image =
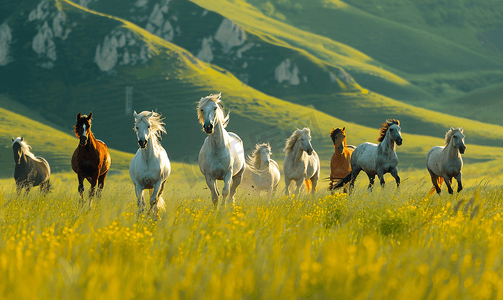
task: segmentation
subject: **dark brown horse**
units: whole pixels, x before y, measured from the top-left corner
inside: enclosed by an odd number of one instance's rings
[[[45,193],[49,192],[50,182],[49,184],[50,176],[50,167],[48,163],[44,158],[36,156],[30,152],[31,147],[25,142],[23,137],[19,137],[15,139],[12,137],[12,147],[14,154],[14,160],[16,164],[14,174],[18,195],[24,187],[28,193],[32,186],[40,186],[42,192]]]
[[[76,124],[74,127],[74,132],[79,140],[79,144],[72,157],[72,168],[75,173],[77,173],[79,182],[78,190],[82,198],[83,197],[84,187],[83,182],[86,178],[91,185],[89,192],[89,196],[91,199],[89,205],[91,205],[95,190],[96,185],[98,184],[98,197],[100,194],[102,189],[103,189],[106,176],[111,164],[111,158],[107,147],[105,143],[96,139],[91,131],[91,125],[92,111],[89,116],[83,115],[79,112],[76,118]]]

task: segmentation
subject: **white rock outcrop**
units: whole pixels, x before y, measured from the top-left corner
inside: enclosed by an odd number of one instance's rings
[[[281,63],[275,70],[275,78],[280,84],[284,81],[288,81],[290,85],[299,85],[300,83],[299,74],[299,70],[297,66],[290,61],[290,59],[287,59]]]

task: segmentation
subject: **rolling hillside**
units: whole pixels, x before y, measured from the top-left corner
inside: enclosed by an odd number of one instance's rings
[[[138,111],[155,109],[164,115],[168,134],[163,137],[163,144],[173,160],[193,165],[205,135],[196,120],[195,106],[200,97],[222,91],[224,109],[232,109],[229,130],[237,133],[244,139],[247,153],[257,142],[270,141],[278,158],[285,140],[296,127],[310,126],[313,131],[313,145],[326,161],[334,150],[327,135],[332,127],[347,126],[350,144],[376,140],[378,126],[387,118],[401,118],[405,142],[399,150],[402,168],[422,167],[426,151],[434,145],[442,145],[444,132],[451,126],[464,126],[469,149],[497,153],[486,157],[467,151],[467,158],[475,162],[485,162],[499,157],[500,149],[493,146],[503,147],[503,127],[469,120],[418,108],[368,90],[352,75],[367,72],[389,84],[390,90],[399,89],[418,99],[429,94],[394,73],[394,68],[384,65],[356,49],[322,36],[299,30],[266,16],[248,4],[240,2],[234,6],[225,2],[209,2],[201,7],[192,3],[174,0],[134,6],[141,14],[126,6],[113,15],[102,7],[98,12],[89,8],[100,8],[101,2],[88,2],[89,9],[67,1],[36,1],[31,7],[25,3],[12,9],[12,15],[2,24],[4,32],[9,29],[11,39],[2,55],[1,76],[5,84],[0,89],[10,100],[0,100],[0,107],[11,106],[17,113],[15,102],[30,108],[43,118],[39,120],[65,132],[70,132],[77,112],[94,114],[93,131],[112,148],[132,153],[138,148],[133,130],[132,110],[126,114],[125,99],[126,87],[133,87],[133,109]],[[207,63],[209,54],[199,55],[196,45],[204,43],[205,36],[215,40],[210,48],[213,59]],[[226,15],[241,16],[242,27],[226,20]],[[227,26],[227,40],[220,42],[217,34],[222,26]],[[209,21],[191,31],[190,22],[202,19]],[[2,133],[10,142],[10,136],[15,135],[14,125],[10,123],[11,129]],[[11,156],[7,141],[3,146],[2,158]],[[116,16],[128,13],[131,22]],[[205,10],[205,5],[215,5],[214,12]],[[249,65],[251,71],[241,74]],[[204,29],[200,36],[191,36]],[[147,30],[136,25],[141,22]]]

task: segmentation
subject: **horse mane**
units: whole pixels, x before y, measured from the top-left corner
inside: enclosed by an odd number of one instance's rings
[[[204,125],[204,114],[202,110],[211,100],[217,104],[216,118],[217,122],[219,119],[225,129],[229,121],[229,113],[225,116],[224,117],[224,112],[221,105],[219,104],[221,101],[221,93],[218,94],[212,94],[208,96],[204,97],[201,98],[198,104],[197,110],[197,114],[198,118],[200,124]]]
[[[36,158],[34,154],[29,150],[31,150],[31,146],[27,144],[24,140],[21,140],[21,137],[17,137],[13,142],[12,145],[16,144],[17,142],[20,146],[24,154],[32,159],[36,161],[40,161],[40,159]]]
[[[449,144],[452,137],[455,133],[459,132],[463,133],[463,128],[461,127],[455,129],[451,127],[447,133],[446,132],[445,139],[445,145],[447,146]]]
[[[288,154],[292,151],[295,144],[299,138],[301,138],[304,133],[306,133],[311,137],[310,129],[306,127],[302,128],[304,129],[298,129],[292,133],[292,134],[286,141],[285,147],[284,147],[283,151],[287,154]]]
[[[390,129],[388,128],[394,124],[395,124],[399,126],[400,125],[400,121],[396,119],[387,119],[386,122],[381,124],[382,126],[380,129],[380,135],[378,139],[377,140],[378,142],[382,142],[384,139],[388,129]]]
[[[152,130],[156,138],[153,139],[154,146],[157,146],[162,138],[162,133],[167,133],[167,132],[164,127],[165,123],[162,120],[165,118],[161,118],[161,114],[154,112],[144,111],[136,115],[135,126],[134,130],[136,130],[136,126],[142,121],[148,123],[150,122],[150,130]],[[150,113],[151,114],[153,115],[149,117]]]
[[[252,166],[256,169],[260,169],[261,159],[261,151],[264,147],[265,148],[271,153],[270,143],[264,143],[262,144],[256,144],[254,149],[252,153],[248,156],[247,157],[247,163],[251,166]]]

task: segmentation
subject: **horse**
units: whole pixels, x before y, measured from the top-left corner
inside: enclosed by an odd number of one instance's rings
[[[351,173],[351,156],[356,147],[357,146],[351,145],[347,145],[345,130],[345,126],[341,129],[339,128],[335,129],[334,127],[330,133],[330,136],[333,142],[335,150],[332,156],[330,165],[331,173],[329,178],[330,182],[329,186],[329,190],[333,190],[332,188],[345,177]],[[344,188],[344,192],[347,192],[347,184]]]
[[[351,173],[331,189],[339,188],[350,181],[350,192],[354,186],[354,182],[361,171],[365,171],[370,181],[368,188],[372,189],[376,174],[380,181],[381,186],[385,186],[384,174],[389,173],[395,178],[398,189],[400,183],[400,179],[397,168],[398,160],[395,143],[400,146],[403,141],[401,134],[400,121],[395,119],[387,119],[380,129],[380,135],[378,139],[379,145],[367,142],[359,145],[354,151],[351,158]]]
[[[12,138],[12,147],[14,155],[15,166],[14,177],[16,184],[18,196],[20,194],[22,189],[25,188],[27,194],[33,186],[40,186],[41,191],[45,194],[49,193],[50,183],[50,177],[51,171],[48,162],[43,158],[35,155],[30,151],[31,147],[25,142],[23,137],[17,137],[16,139]]]
[[[426,159],[427,170],[429,171],[433,185],[433,186],[428,195],[432,194],[436,191],[440,195],[442,182],[445,181],[449,194],[453,194],[453,190],[451,186],[453,177],[457,179],[458,185],[457,192],[459,193],[462,189],[462,175],[461,170],[464,163],[460,155],[465,153],[466,147],[464,143],[464,139],[463,128],[457,128],[455,129],[451,127],[445,136],[445,147],[440,146],[436,146],[430,149],[427,154]]]
[[[309,128],[303,127],[305,128],[295,130],[292,134],[286,141],[285,147],[283,150],[285,153],[285,158],[283,166],[285,181],[285,194],[289,197],[289,186],[292,180],[296,181],[297,187],[295,194],[298,195],[301,187],[305,181],[308,193],[311,188],[313,195],[316,190],[317,184],[320,177],[320,161],[318,156],[311,144],[311,136]]]
[[[275,192],[280,179],[280,173],[278,163],[270,158],[271,154],[271,148],[269,143],[265,143],[261,144],[256,144],[255,148],[251,154],[246,157],[246,168],[244,177],[247,178],[251,177],[253,183],[253,187],[257,190],[258,194],[265,190],[268,194],[268,199]]]
[[[133,114],[135,121],[135,130],[139,147],[129,166],[129,174],[135,186],[135,190],[137,198],[138,215],[143,212],[145,204],[143,193],[144,189],[149,189],[150,195],[150,206],[149,213],[152,209],[157,217],[158,211],[165,208],[165,204],[162,195],[164,188],[171,171],[171,166],[167,153],[160,143],[161,134],[166,132],[160,114],[153,112],[144,111],[137,115],[135,110]]]
[[[79,183],[78,190],[82,199],[83,199],[84,187],[84,178],[92,185],[89,191],[90,200],[89,205],[90,207],[95,193],[95,188],[98,184],[98,196],[100,196],[104,186],[105,179],[110,168],[111,163],[111,159],[108,148],[104,142],[95,138],[91,130],[91,120],[93,115],[92,111],[89,116],[83,115],[79,112],[76,117],[76,123],[74,127],[74,133],[79,140],[79,144],[74,152],[71,161],[72,170],[77,174]]]
[[[197,114],[199,122],[202,126],[203,130],[207,135],[201,148],[198,158],[198,162],[201,173],[205,176],[206,183],[211,192],[212,201],[214,206],[218,205],[218,200],[219,194],[216,180],[224,180],[224,185],[222,192],[223,199],[222,203],[226,204],[227,199],[232,199],[234,204],[236,190],[241,182],[245,168],[245,161],[243,143],[240,137],[234,133],[226,131],[226,127],[229,121],[229,113],[225,117],[221,104],[221,93],[200,98],[197,108]]]

